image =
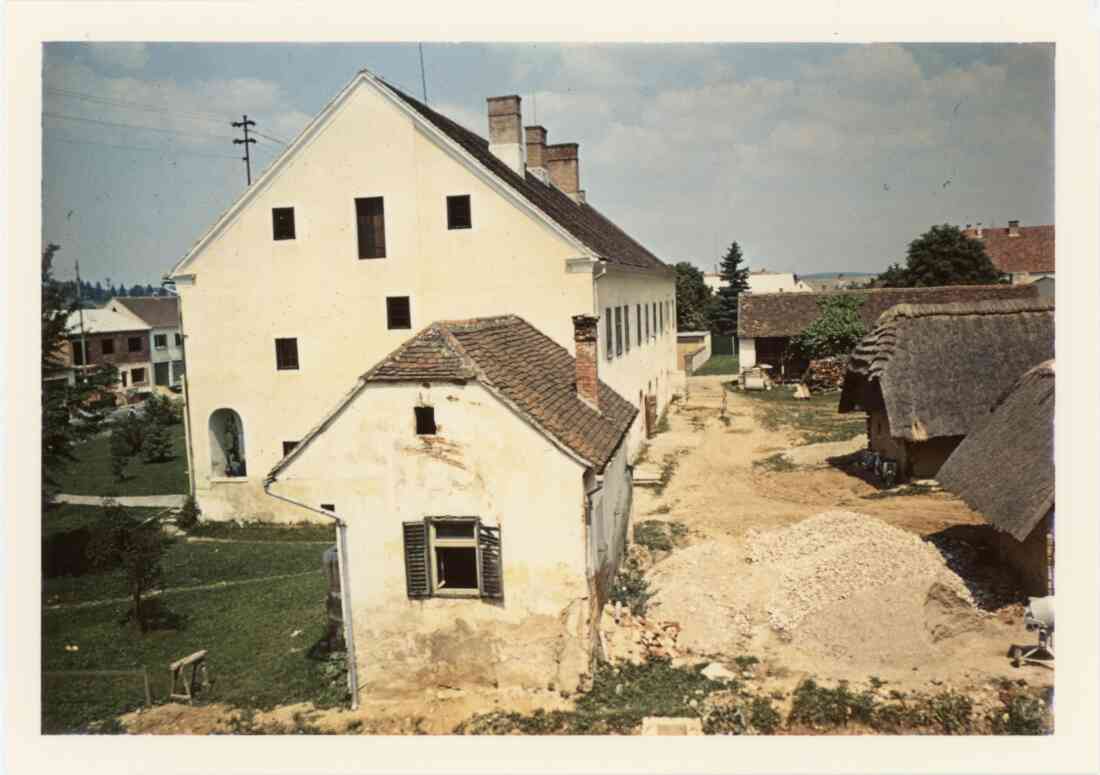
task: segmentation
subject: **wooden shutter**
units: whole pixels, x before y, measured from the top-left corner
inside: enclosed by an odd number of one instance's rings
[[[477,526],[477,533],[481,578],[481,597],[491,599],[503,599],[500,528],[482,524],[479,519]]]
[[[424,598],[431,596],[431,571],[428,550],[428,525],[426,521],[403,522],[404,547],[407,590],[408,598]]]

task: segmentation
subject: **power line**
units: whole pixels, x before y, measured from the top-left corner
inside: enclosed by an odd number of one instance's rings
[[[248,119],[247,114],[243,114],[241,122],[232,122],[231,125],[235,128],[242,128],[244,139],[234,138],[232,142],[236,145],[241,143],[244,147],[244,155],[243,159],[246,165],[246,177],[247,185],[251,186],[251,161],[250,146],[256,143],[255,139],[249,137],[249,127],[255,126],[255,122]]]
[[[260,137],[279,143],[283,145],[287,145],[287,142],[260,132],[257,130],[252,130],[254,134]]]
[[[157,148],[105,143],[88,140],[77,140],[68,138],[54,137],[52,141],[81,145],[92,145],[127,150],[161,153],[167,155],[180,155],[199,156],[209,158],[225,159],[237,161],[239,157],[226,155],[205,153],[196,151],[187,151],[164,148]]]
[[[43,116],[54,118],[91,123],[108,126],[135,129],[154,132],[213,138],[224,141],[231,138],[224,135],[218,135],[211,133],[191,132],[179,130],[153,127],[116,122],[110,122],[97,119],[44,112]]]
[[[139,109],[148,111],[159,112],[191,117],[200,120],[221,124],[224,120],[213,113],[189,111],[173,110],[163,106],[155,106],[143,103],[132,102],[115,98],[109,98],[53,87],[47,87],[46,92],[60,96],[67,97],[119,107]]]

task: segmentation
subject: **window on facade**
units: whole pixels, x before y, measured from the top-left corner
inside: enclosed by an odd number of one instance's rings
[[[166,361],[153,364],[154,378],[154,384],[160,386],[168,386],[170,381],[170,363]]]
[[[101,345],[101,351],[103,355],[112,355],[115,351],[115,343],[113,339],[102,339],[100,343]]]
[[[625,352],[629,353],[630,349],[630,328],[629,305],[623,305],[623,321],[624,343]]]
[[[636,318],[637,334],[636,341],[639,346],[643,343],[642,332],[642,308],[639,303],[636,307]]]
[[[500,541],[500,528],[484,525],[477,517],[438,517],[403,523],[407,592],[410,599],[437,596],[474,597],[497,599],[503,598]]]
[[[154,336],[154,347],[157,349],[163,349],[167,348],[167,334],[158,334]]]
[[[182,336],[179,332],[174,335],[175,344],[177,347],[182,345]]]
[[[128,352],[132,353],[137,352],[141,352],[143,348],[142,345],[142,341],[141,337],[128,337],[127,342]]]
[[[134,385],[144,384],[146,381],[146,374],[144,368],[135,368],[130,370],[131,380]]]
[[[85,361],[83,344],[78,341],[74,341],[71,343],[73,358],[73,363],[76,365],[84,365]]]
[[[658,326],[657,305],[656,301],[651,303],[652,313],[652,323],[653,329],[652,334],[654,339],[656,339],[658,332]]]
[[[289,454],[295,449],[299,442],[297,441],[282,441],[282,451],[284,457]]]
[[[127,387],[128,383],[128,371],[120,371],[120,381],[122,387]]]
[[[665,329],[664,302],[661,302],[659,306],[659,313],[660,323],[659,330],[663,333]]]
[[[382,258],[386,255],[383,197],[355,198],[358,238],[358,258],[363,259]]]
[[[243,477],[247,475],[245,459],[245,441],[242,422],[238,414],[233,409],[223,408],[215,411],[211,414],[208,425],[208,431],[210,447],[211,475],[215,477]]]
[[[183,360],[172,361],[172,383],[175,384],[180,382],[182,377],[185,375],[185,366]]]
[[[416,430],[416,435],[435,435],[437,431],[434,415],[434,407],[414,407]]]
[[[604,324],[605,332],[605,351],[607,360],[611,361],[614,357],[613,334],[612,312],[611,308],[605,308]]]
[[[277,241],[284,240],[293,240],[296,238],[295,217],[294,207],[281,207],[272,209],[273,229],[273,239]]]
[[[324,503],[320,505],[321,510],[326,511],[330,513],[335,513],[336,509],[334,504],[328,503]]]
[[[388,329],[411,329],[411,319],[410,300],[408,296],[403,297],[387,297],[386,301],[387,313],[387,325]]]
[[[447,196],[447,219],[448,229],[452,230],[457,229],[470,229],[472,225],[470,195]]]
[[[645,340],[648,342],[650,338],[650,307],[647,303],[644,308],[645,326]]]
[[[622,356],[623,352],[622,310],[621,306],[614,309],[615,329],[615,338],[616,356]]]
[[[298,370],[299,366],[298,347],[296,338],[276,338],[275,342],[277,370]]]

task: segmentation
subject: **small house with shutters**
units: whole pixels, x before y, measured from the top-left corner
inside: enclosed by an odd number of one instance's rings
[[[1054,302],[1037,298],[1027,301],[997,301],[920,305],[901,304],[882,315],[874,329],[861,342],[848,359],[839,405],[839,412],[866,411],[870,448],[884,458],[897,462],[899,477],[933,477],[962,440],[986,418],[990,407],[1027,370],[1054,357]]]
[[[944,488],[958,495],[972,508],[981,513],[996,530],[995,544],[1000,560],[1017,575],[1026,593],[1033,596],[1054,595],[1054,528],[1055,494],[1054,429],[1055,411],[1055,363],[1052,359],[1028,371],[991,408],[981,425],[959,445],[940,470],[938,477]]]
[[[345,525],[345,590],[359,693],[369,697],[442,687],[576,690],[590,673],[598,645],[597,622],[625,548],[631,511],[632,480],[624,442],[638,409],[598,378],[598,319],[583,314],[573,318],[576,356],[516,315],[430,324],[361,376],[352,389],[267,475],[268,494],[332,511]]]

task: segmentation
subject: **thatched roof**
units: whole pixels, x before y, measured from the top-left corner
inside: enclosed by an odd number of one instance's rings
[[[1055,365],[1052,359],[1028,371],[994,407],[987,419],[965,438],[939,470],[938,479],[945,488],[957,494],[972,508],[980,512],[996,527],[1023,541],[1046,514],[1055,506],[1054,438],[1055,396]]]
[[[967,434],[1017,378],[1032,367],[1054,357],[1054,305],[1050,299],[1035,299],[1028,301],[1003,301],[934,305],[901,305],[884,314],[870,334],[861,341],[848,360],[839,407],[840,412],[885,409],[892,437],[914,441]]]
[[[1027,299],[1038,298],[1038,289],[1030,285],[974,285],[913,288],[886,288],[800,293],[785,292],[740,294],[738,305],[738,337],[791,337],[800,333],[820,315],[820,300],[841,295],[851,295],[864,299],[859,311],[864,324],[869,330],[884,312],[898,304],[929,304],[962,303],[989,300]]]

